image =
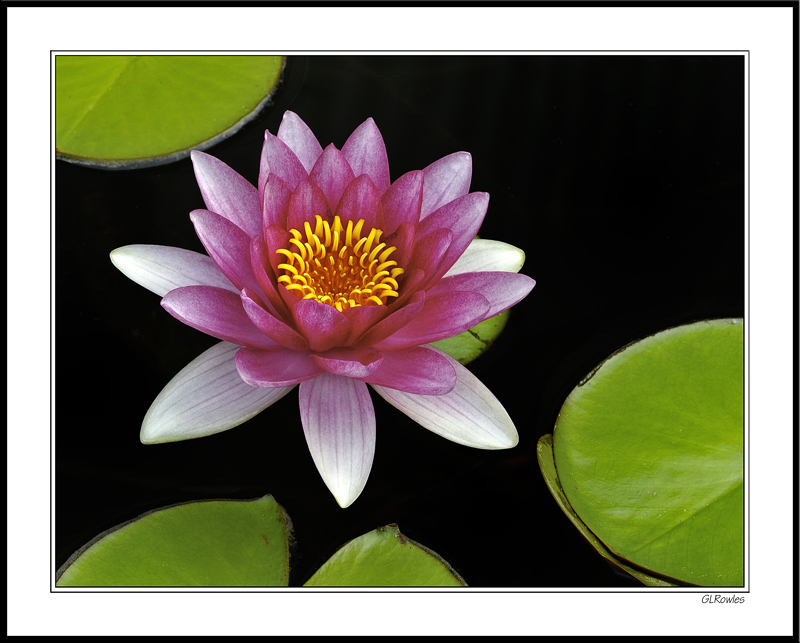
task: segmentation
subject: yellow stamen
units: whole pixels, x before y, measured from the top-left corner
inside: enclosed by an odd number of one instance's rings
[[[397,262],[388,258],[397,248],[381,242],[382,230],[373,228],[362,236],[365,220],[342,222],[339,216],[335,216],[332,225],[317,215],[313,227],[310,221],[303,222],[303,231],[290,229],[289,247],[276,250],[282,262],[278,264],[279,275],[277,281],[282,284],[299,299],[314,299],[342,311],[357,306],[385,305],[389,297],[399,297],[399,287],[397,279],[405,270],[397,266]]]

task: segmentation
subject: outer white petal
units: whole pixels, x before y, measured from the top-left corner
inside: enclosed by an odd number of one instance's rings
[[[206,285],[224,288],[239,293],[237,289],[219,269],[210,257],[193,251],[174,247],[151,245],[130,245],[113,250],[110,254],[111,261],[121,272],[135,282],[162,297],[172,290],[180,287],[196,285]]]
[[[240,347],[227,342],[220,342],[200,355],[177,374],[158,395],[145,416],[140,433],[140,440],[146,444],[169,442],[201,437],[224,431],[247,421],[288,393],[294,387],[276,388],[257,388],[246,384],[239,375],[234,362],[235,355]]]
[[[382,397],[422,426],[443,437],[457,443],[476,448],[497,450],[514,447],[518,442],[518,435],[514,425],[505,409],[490,391],[468,370],[454,359],[443,353],[456,370],[457,382],[453,390],[445,395],[436,396],[416,395],[376,385],[371,385]]]
[[[450,276],[463,273],[492,271],[509,272],[518,272],[524,264],[525,254],[522,250],[512,245],[499,241],[484,239],[474,239],[455,263],[444,276]]]
[[[325,373],[315,378],[301,383],[299,393],[301,420],[311,455],[325,483],[340,506],[344,508],[352,504],[361,493],[366,483],[374,457],[376,430],[374,411],[367,385],[360,381],[347,377]]]

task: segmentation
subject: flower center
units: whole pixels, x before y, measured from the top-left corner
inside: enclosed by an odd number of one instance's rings
[[[313,299],[335,307],[340,311],[356,306],[369,305],[385,305],[388,297],[398,297],[398,283],[396,279],[405,272],[389,257],[396,248],[380,241],[383,232],[375,227],[362,237],[363,219],[354,224],[350,220],[344,227],[339,216],[335,216],[332,225],[317,215],[313,232],[309,221],[304,223],[304,234],[295,229],[288,230],[292,237],[289,241],[290,248],[276,251],[287,260],[277,266],[281,272],[277,280],[299,299]]]

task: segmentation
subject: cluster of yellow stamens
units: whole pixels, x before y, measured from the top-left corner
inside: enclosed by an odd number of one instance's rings
[[[396,248],[380,241],[383,232],[375,227],[362,237],[364,222],[362,218],[359,222],[348,221],[344,227],[339,216],[335,216],[332,225],[317,215],[313,232],[310,221],[304,223],[304,234],[296,229],[290,229],[289,249],[279,249],[276,253],[286,258],[285,262],[278,265],[279,275],[277,280],[300,299],[313,299],[335,307],[340,311],[356,306],[369,305],[385,305],[388,297],[398,297],[398,283],[396,279],[405,271],[388,258]]]

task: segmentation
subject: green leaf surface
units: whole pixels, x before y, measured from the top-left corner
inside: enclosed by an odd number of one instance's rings
[[[562,407],[554,431],[554,456],[558,479],[568,501],[577,516],[616,558],[632,563],[659,576],[702,586],[743,586],[743,325],[741,320],[711,320],[672,328],[631,344],[605,360],[572,391]]]
[[[290,524],[288,518],[275,500],[268,495],[259,499],[247,501],[226,500],[193,502],[155,510],[102,534],[73,555],[58,572],[57,586],[112,586],[149,587],[284,586],[288,585]]]
[[[498,337],[506,325],[510,311],[507,310],[478,324],[472,328],[453,337],[433,342],[430,344],[443,351],[464,365],[468,364],[485,352]]]
[[[622,561],[618,559],[605,548],[600,540],[590,531],[573,510],[559,482],[553,455],[553,442],[551,434],[546,434],[540,438],[537,444],[537,459],[545,482],[554,498],[559,506],[579,531],[597,552],[618,568],[632,576],[648,586],[675,586],[675,584],[640,571],[627,565]],[[575,579],[576,585],[580,585],[580,578]]]
[[[280,78],[284,61],[280,56],[82,56],[60,55],[56,58],[56,148],[57,158],[98,167],[126,169],[169,162],[185,157],[191,149],[205,149],[233,133],[257,114],[272,94]]]
[[[413,587],[436,586],[465,586],[464,582],[448,564],[435,553],[401,534],[397,525],[391,524],[363,535],[349,542],[340,549],[306,582],[304,586],[331,587],[343,586],[354,587]]]

